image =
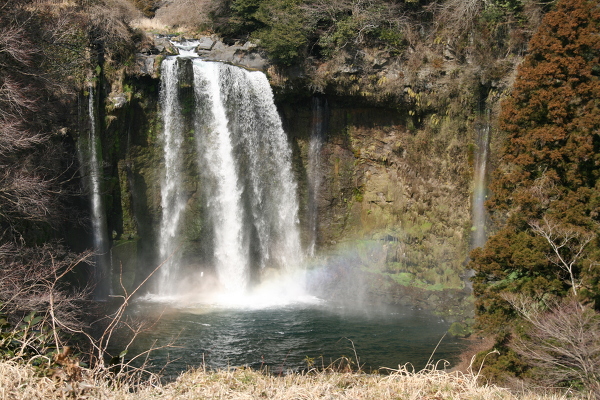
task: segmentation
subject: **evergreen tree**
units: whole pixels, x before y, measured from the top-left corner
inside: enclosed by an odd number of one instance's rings
[[[553,11],[548,13],[530,43],[529,53],[520,68],[511,96],[503,104],[499,127],[508,134],[500,168],[495,173],[491,187],[493,196],[488,205],[497,225],[501,227],[482,249],[476,249],[472,254],[472,266],[475,270],[474,286],[479,327],[489,332],[507,332],[516,315],[502,295],[507,292],[518,292],[542,301],[551,297],[562,297],[572,294],[584,301],[600,299],[600,254],[598,238],[600,214],[600,10],[597,0],[560,0]]]

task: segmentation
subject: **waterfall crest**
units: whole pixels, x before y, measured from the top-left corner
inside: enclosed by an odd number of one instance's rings
[[[164,266],[160,275],[158,292],[161,296],[178,293],[179,284],[189,272],[189,266],[182,269],[182,263],[193,264],[186,256],[181,257],[177,246],[188,239],[182,233],[182,222],[193,216],[185,207],[193,196],[184,190],[186,175],[190,166],[186,161],[189,139],[195,143],[193,155],[197,180],[195,197],[204,199],[202,211],[202,237],[195,240],[212,244],[204,249],[200,259],[209,261],[222,291],[231,294],[243,294],[260,281],[266,271],[277,270],[279,274],[296,270],[302,261],[298,220],[297,190],[291,166],[292,153],[275,106],[271,89],[266,76],[260,72],[252,72],[226,64],[205,61],[186,55],[165,58],[162,65],[161,100],[163,123],[164,168],[161,195],[162,214],[158,241],[161,261],[174,254]],[[182,86],[192,86],[193,95],[182,104]],[[180,81],[189,73],[192,78],[185,82]]]

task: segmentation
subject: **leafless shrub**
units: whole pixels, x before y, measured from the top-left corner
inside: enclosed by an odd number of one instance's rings
[[[483,366],[482,364],[473,366],[473,364],[477,354],[485,351],[489,351],[490,348],[493,348],[495,342],[492,337],[487,337],[482,339],[473,339],[468,346],[460,355],[460,359],[458,363],[451,369],[454,371],[458,371],[464,373],[472,372],[474,366],[476,370]]]
[[[55,243],[37,247],[20,247],[10,243],[5,243],[0,246],[0,311],[10,317],[15,318],[29,312],[34,311],[51,319],[60,319],[65,325],[77,329],[81,327],[80,314],[81,301],[85,300],[89,292],[87,288],[78,290],[68,286],[64,278],[76,268],[89,263],[91,258],[91,253],[87,252],[77,255],[68,252],[61,246]]]
[[[533,197],[538,203],[541,210],[547,210],[551,203],[559,198],[560,192],[556,186],[555,182],[545,174],[543,174],[535,180],[532,186],[526,189],[529,195]]]
[[[576,381],[580,381],[595,398],[600,398],[600,314],[588,305],[582,304],[573,297],[562,300],[548,300],[541,302],[522,295],[506,293],[502,295],[529,325],[524,334],[516,338],[512,344],[513,349],[538,369],[537,374],[541,381],[549,385],[572,384]]]
[[[52,107],[45,106],[44,99],[47,95],[45,75],[39,70],[40,53],[34,45],[27,27],[30,22],[30,14],[4,1],[0,1],[0,181],[0,238],[8,240],[20,237],[20,221],[45,221],[50,216],[52,207],[56,205],[57,195],[60,191],[57,178],[61,172],[53,171],[51,165],[43,165],[43,152],[53,153],[50,135],[43,133],[43,126],[52,115]],[[39,113],[43,107],[45,113]],[[21,6],[28,4],[24,1]]]
[[[436,21],[439,27],[447,32],[449,37],[462,35],[463,33],[468,32],[473,28],[478,18],[486,4],[486,0],[449,0],[440,4],[436,11]]]
[[[90,7],[88,12],[93,26],[97,41],[103,42],[105,46],[110,46],[122,42],[128,42],[131,38],[131,32],[129,23],[133,20],[141,17],[141,13],[129,2],[125,0],[103,0],[98,4]]]
[[[596,237],[595,233],[587,230],[581,227],[559,222],[544,215],[542,220],[535,220],[528,223],[534,233],[544,238],[548,243],[552,249],[552,253],[549,257],[550,261],[568,274],[570,284],[574,295],[577,295],[577,290],[581,283],[577,271],[578,264],[584,256],[584,251],[587,245]]]
[[[526,15],[528,23],[527,26],[531,32],[535,32],[541,23],[544,15],[542,4],[539,0],[523,0],[524,8],[524,14]]]
[[[4,53],[18,62],[28,65],[32,62],[32,44],[28,39],[26,35],[24,26],[20,26],[16,25],[10,29],[4,29],[0,38],[0,54]]]
[[[353,2],[350,0],[314,0],[302,5],[302,7],[306,14],[309,20],[313,20],[324,19],[334,21],[338,20],[341,15],[351,12]]]
[[[92,288],[75,289],[74,285],[65,278],[77,268],[92,264],[92,251],[77,255],[65,251],[62,246],[55,243],[37,247],[18,247],[12,244],[0,244],[0,315],[7,317],[14,328],[13,341],[19,341],[19,347],[15,353],[15,357],[31,363],[30,357],[47,359],[46,364],[60,365],[64,376],[61,380],[80,381],[82,373],[79,363],[70,356],[71,343],[63,334],[79,336],[84,347],[80,350],[89,350],[88,363],[94,376],[108,378],[120,385],[138,385],[158,382],[158,377],[147,369],[148,357],[151,352],[157,349],[171,346],[176,339],[164,346],[149,348],[125,361],[125,354],[139,335],[153,327],[152,322],[134,320],[124,314],[133,296],[152,274],[131,293],[127,293],[122,284],[122,302],[116,309],[91,325],[82,319],[91,305],[88,299]],[[101,325],[99,334],[91,333],[94,324]],[[111,354],[110,347],[120,349],[117,354]],[[47,354],[50,347],[57,353],[53,356]],[[50,338],[44,338],[44,332],[50,332]],[[23,323],[31,325],[23,330]],[[0,340],[0,348],[4,342]]]
[[[121,282],[121,289],[124,294],[116,297],[122,299],[121,303],[113,313],[106,316],[105,319],[108,323],[102,331],[101,335],[97,338],[91,340],[94,352],[91,355],[91,359],[96,366],[102,368],[104,367],[105,356],[108,352],[108,348],[114,335],[119,327],[125,327],[130,333],[130,338],[122,350],[126,352],[139,334],[147,329],[146,324],[132,323],[124,319],[125,313],[133,297],[139,290],[154,274],[165,263],[163,262],[152,272],[129,294],[124,286]],[[146,354],[155,349],[149,349],[142,354]]]
[[[31,173],[31,171],[7,169],[0,174],[0,201],[3,205],[0,216],[8,222],[15,224],[17,220],[44,221],[50,213],[52,201],[52,194],[49,190],[51,183],[50,181]]]
[[[155,268],[134,290],[128,293],[121,281],[121,291],[125,294],[113,297],[120,300],[120,304],[89,326],[77,326],[69,322],[60,315],[52,314],[50,320],[53,325],[53,331],[59,329],[86,338],[88,346],[88,360],[93,376],[107,377],[120,386],[124,385],[138,387],[143,384],[158,384],[158,376],[148,370],[148,357],[154,350],[174,346],[175,338],[165,345],[157,347],[153,346],[125,360],[125,356],[133,343],[142,333],[152,329],[156,322],[140,321],[126,315],[126,311],[130,304],[133,297],[140,289],[165,263],[168,259]],[[111,348],[119,348],[118,354],[112,354]],[[120,345],[115,345],[116,341]]]
[[[34,147],[43,143],[45,139],[43,135],[38,133],[33,133],[27,130],[22,121],[10,116],[8,119],[0,118],[0,154],[8,154]]]
[[[325,38],[337,29],[337,24],[350,16],[353,24],[353,36],[347,38],[348,43],[337,43],[341,49],[351,42],[356,45],[365,44],[367,35],[381,28],[385,28],[404,33],[405,38],[411,38],[413,32],[410,20],[401,4],[397,2],[388,2],[380,0],[310,0],[301,6],[309,25],[318,26],[321,21],[329,21],[330,25],[325,32],[321,32],[321,36]]]

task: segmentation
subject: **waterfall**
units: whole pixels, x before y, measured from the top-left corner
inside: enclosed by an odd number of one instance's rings
[[[197,142],[199,153],[202,157],[201,163],[206,169],[204,175],[207,182],[213,182],[207,185],[209,202],[208,207],[211,212],[213,225],[215,266],[221,284],[230,291],[245,290],[249,277],[249,251],[244,231],[243,214],[241,199],[242,194],[235,164],[233,144],[224,102],[221,96],[220,67],[217,63],[207,63],[195,60],[193,64],[195,93],[199,110],[196,126]]]
[[[292,172],[292,154],[275,105],[270,85],[265,75],[260,72],[251,72],[241,69],[224,66],[229,73],[224,76],[223,83],[227,82],[228,76],[238,75],[229,88],[228,103],[232,110],[237,110],[234,114],[234,133],[239,139],[238,157],[247,156],[247,165],[241,164],[240,170],[249,172],[246,176],[246,187],[250,189],[251,214],[254,227],[258,235],[257,244],[254,249],[258,254],[258,264],[261,268],[270,267],[290,270],[295,268],[302,257],[298,227],[297,187]]]
[[[184,279],[178,248],[179,243],[190,239],[183,237],[180,226],[182,221],[192,217],[186,208],[190,195],[183,190],[186,173],[190,177],[189,164],[184,168],[187,134],[191,132],[195,145],[196,171],[190,174],[198,177],[197,198],[205,199],[202,218],[203,238],[196,241],[213,244],[204,250],[202,261],[210,260],[221,289],[228,293],[244,294],[267,268],[283,272],[296,270],[302,258],[298,226],[297,188],[292,171],[292,153],[275,106],[271,89],[266,76],[260,72],[252,72],[226,64],[203,61],[187,53],[166,58],[161,66],[161,102],[163,122],[162,144],[164,148],[164,167],[161,195],[162,214],[158,241],[161,260],[175,253],[164,266],[159,279],[159,294],[177,294],[179,282]],[[193,98],[186,100],[185,108],[181,103],[182,86],[193,86]],[[182,85],[181,80],[191,73],[192,79]],[[194,103],[189,116],[185,115],[190,103]],[[193,264],[186,254],[184,263]],[[190,127],[186,125],[185,118],[191,119]]]
[[[490,112],[487,110],[484,121],[478,126],[476,131],[477,135],[476,150],[474,162],[474,187],[472,203],[472,224],[473,228],[472,241],[472,248],[480,247],[484,245],[487,239],[486,226],[487,214],[485,208],[485,203],[487,196],[487,170],[490,135]]]
[[[100,165],[101,155],[101,149],[100,140],[97,136],[97,118],[95,104],[94,87],[90,85],[89,92],[88,113],[90,126],[89,127],[89,136],[87,139],[87,145],[83,153],[87,153],[87,158],[88,162],[81,163],[87,167],[87,172],[90,197],[92,224],[93,244],[95,253],[94,260],[94,279],[95,287],[94,294],[96,299],[104,299],[110,294],[111,280],[112,282],[110,268],[107,223],[104,211],[101,187],[102,170]]]
[[[308,254],[314,257],[318,236],[318,199],[322,177],[321,172],[321,152],[325,134],[326,126],[326,117],[327,105],[326,101],[319,97],[314,97],[312,101],[312,116],[311,133],[308,151],[307,179],[308,183],[308,207],[307,213],[309,238],[308,243]]]
[[[186,203],[183,191],[183,152],[182,147],[184,139],[184,130],[181,105],[179,99],[179,76],[178,57],[171,57],[164,60],[161,66],[161,81],[160,102],[162,113],[163,128],[162,143],[164,155],[164,166],[161,184],[161,216],[158,239],[159,262],[164,263],[160,270],[159,285],[159,293],[163,295],[171,294],[172,287],[171,283],[179,261],[178,242],[180,219]]]

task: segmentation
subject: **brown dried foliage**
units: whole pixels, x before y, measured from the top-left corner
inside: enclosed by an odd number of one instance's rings
[[[596,398],[600,397],[600,314],[587,305],[581,304],[574,298],[568,298],[563,301],[551,300],[541,303],[525,296],[514,294],[505,294],[504,298],[513,306],[528,324],[524,334],[513,341],[512,348],[529,361],[536,369],[534,373],[538,379],[548,386],[567,385],[580,382],[584,385],[588,393]]]
[[[48,173],[48,168],[35,162],[38,151],[49,145],[49,135],[43,133],[43,125],[46,115],[41,113],[43,106],[43,99],[46,93],[42,75],[35,65],[40,62],[39,55],[27,29],[28,16],[23,10],[12,8],[8,2],[2,2],[0,17],[0,165],[2,169],[0,176],[0,236],[8,232],[9,238],[19,231],[19,220],[41,221],[45,220],[53,203],[53,179]]]
[[[503,161],[516,167],[503,176],[498,176],[494,187],[496,206],[507,205],[512,201],[510,191],[539,177],[542,171],[559,185],[573,187],[594,185],[598,175],[596,166],[600,160],[596,137],[600,128],[600,108],[595,100],[600,97],[599,64],[600,38],[597,33],[600,28],[600,11],[595,2],[583,0],[560,1],[556,10],[547,14],[539,31],[530,41],[530,54],[519,69],[519,74],[510,99],[505,102],[500,120],[502,129],[510,134]]]
[[[508,135],[501,165],[495,173],[491,186],[493,197],[489,204],[498,223],[503,225],[497,234],[490,239],[484,248],[473,253],[473,266],[478,272],[474,283],[480,324],[492,330],[505,329],[512,316],[509,305],[497,295],[504,291],[520,291],[536,297],[551,294],[565,296],[571,288],[584,298],[595,299],[600,293],[597,276],[597,224],[600,216],[597,205],[600,198],[597,183],[600,177],[600,106],[597,100],[600,96],[600,9],[594,0],[563,0],[558,2],[554,11],[547,13],[539,30],[530,41],[530,53],[521,65],[511,96],[503,104],[499,125]]]
[[[18,318],[26,313],[34,311],[47,317],[52,320],[58,320],[75,330],[82,326],[80,319],[80,302],[85,300],[89,291],[85,288],[77,290],[70,287],[63,278],[75,268],[90,260],[91,253],[84,253],[80,255],[75,255],[66,251],[63,247],[55,243],[37,247],[21,247],[10,243],[0,244],[0,312],[12,319]]]
[[[600,96],[600,9],[596,0],[560,0],[553,11],[547,13],[539,29],[530,42],[529,53],[520,67],[511,96],[503,103],[499,126],[508,135],[500,166],[495,172],[491,185],[493,196],[488,205],[499,228],[482,249],[473,250],[471,267],[475,269],[474,286],[478,326],[487,333],[495,334],[504,357],[498,364],[490,367],[523,377],[529,368],[521,363],[544,369],[544,375],[562,374],[566,381],[570,373],[561,364],[538,360],[522,348],[515,347],[522,359],[513,358],[510,344],[511,336],[529,322],[534,326],[525,334],[534,339],[528,346],[534,351],[536,340],[540,346],[565,339],[554,335],[566,334],[563,329],[575,329],[576,321],[564,321],[564,328],[557,322],[560,315],[570,312],[568,304],[550,308],[550,312],[533,322],[509,297],[511,293],[518,293],[542,303],[549,299],[576,297],[579,302],[589,302],[598,309],[600,296],[598,231],[600,190],[600,106],[597,100]],[[549,322],[544,327],[536,322]]]

